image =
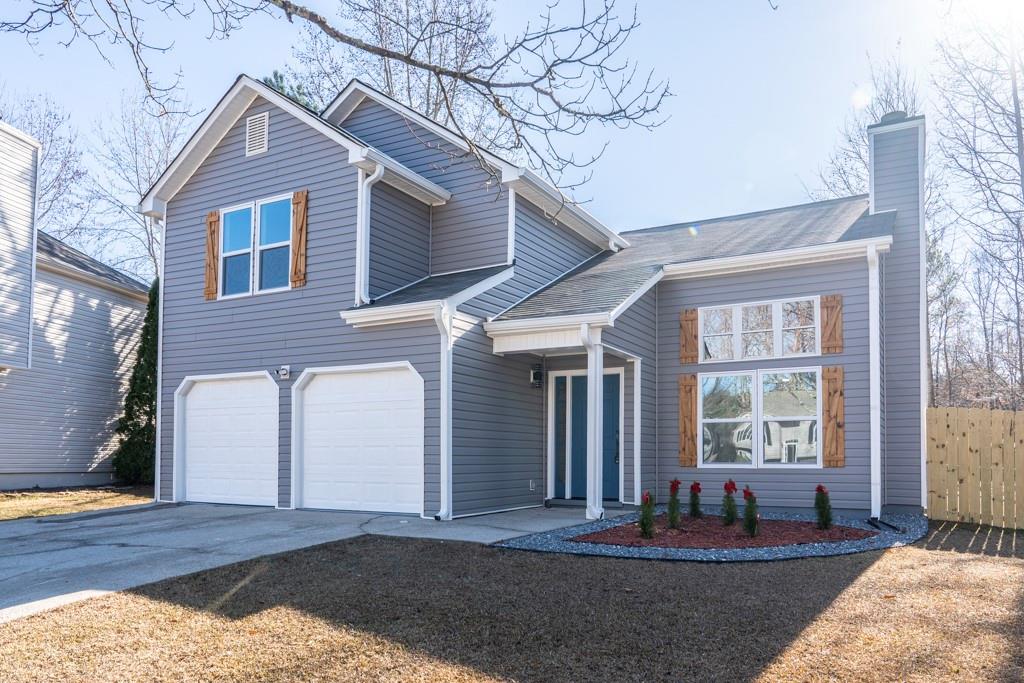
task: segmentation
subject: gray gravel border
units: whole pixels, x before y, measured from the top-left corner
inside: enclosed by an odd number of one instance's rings
[[[836,516],[833,524],[878,532],[877,535],[864,539],[754,548],[709,549],[685,548],[636,547],[571,541],[581,535],[636,522],[639,517],[639,512],[617,517],[519,537],[495,543],[495,547],[542,552],[640,559],[709,562],[731,562],[770,561],[845,555],[908,545],[924,537],[928,530],[928,519],[920,514],[896,513],[882,515],[882,520],[900,529],[895,531],[883,525],[880,531],[863,519]],[[815,512],[811,510],[806,512],[761,512],[761,518],[767,520],[816,521]],[[705,514],[719,515],[721,510],[714,506],[705,506]],[[659,506],[657,514],[665,512],[664,506]]]

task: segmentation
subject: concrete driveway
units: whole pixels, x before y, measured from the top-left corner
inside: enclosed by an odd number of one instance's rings
[[[584,523],[582,508],[536,508],[440,522],[408,516],[319,511],[290,511],[265,508],[200,504],[151,506],[76,515],[0,522],[0,623],[79,600],[256,557],[367,534],[389,535],[489,543],[530,533]]]

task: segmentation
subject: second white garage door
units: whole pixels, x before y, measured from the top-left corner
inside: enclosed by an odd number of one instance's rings
[[[297,457],[298,488],[295,505],[307,508],[414,513],[422,513],[424,432],[422,379],[409,365],[354,371],[342,368],[314,370],[299,383],[295,407],[301,432]]]

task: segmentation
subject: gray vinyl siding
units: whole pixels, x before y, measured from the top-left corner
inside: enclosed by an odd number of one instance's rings
[[[531,356],[495,356],[492,351],[492,341],[483,329],[482,320],[474,323],[463,320],[456,323],[460,333],[453,345],[453,508],[456,515],[542,504],[545,494],[546,412],[544,390],[531,388],[529,381],[529,369],[541,360]],[[532,291],[545,285],[599,250],[559,223],[545,218],[533,205],[516,198],[516,257],[514,278],[462,305],[461,310],[475,316],[490,316],[502,310]]]
[[[921,505],[921,301],[920,277],[922,248],[919,222],[920,182],[918,128],[874,134],[874,211],[897,210],[893,245],[886,259],[885,285],[883,292],[885,315],[885,356],[883,372],[887,386],[883,411],[886,415],[884,436],[885,466],[883,503],[893,505]]]
[[[369,286],[370,297],[374,298],[425,277],[429,274],[430,231],[430,207],[383,183],[377,183],[372,189],[369,249],[370,253]]]
[[[37,166],[37,151],[34,146],[0,128],[0,367],[25,367],[29,365],[29,346],[32,323],[31,303],[36,170]]]
[[[684,481],[700,480],[712,503],[726,480],[731,477],[742,487],[749,484],[763,506],[806,507],[813,505],[814,487],[822,482],[830,489],[834,508],[866,510],[870,508],[869,440],[868,277],[866,259],[851,260],[679,281],[664,281],[658,285],[658,461],[657,492],[659,501],[667,497],[668,482],[676,477]],[[799,469],[737,467],[717,469],[683,468],[678,465],[678,374],[832,365],[844,367],[845,411],[845,466],[841,468]],[[679,313],[684,309],[783,298],[840,293],[843,297],[844,352],[840,354],[758,361],[681,365],[679,361]]]
[[[530,367],[540,360],[529,356],[497,356],[492,353],[492,342],[480,324],[466,319],[455,319],[457,333],[453,348],[453,417],[452,421],[453,465],[453,513],[459,515],[541,504],[544,498],[544,391],[530,385]]]
[[[641,441],[640,462],[641,466],[641,490],[657,488],[657,465],[658,443],[657,421],[658,391],[658,350],[657,346],[658,292],[656,286],[641,297],[616,320],[613,327],[605,329],[602,334],[602,343],[641,357],[641,407],[640,419]],[[638,503],[634,498],[634,451],[633,446],[635,419],[633,407],[635,362],[626,364],[623,414],[624,418],[624,452],[626,460],[623,474],[624,488],[624,502]]]
[[[257,99],[168,205],[162,337],[161,499],[172,498],[174,392],[186,376],[273,369],[290,364],[292,380],[279,381],[279,506],[290,505],[291,432],[291,385],[304,368],[408,360],[425,380],[425,513],[433,515],[439,507],[440,375],[440,337],[433,321],[359,331],[343,323],[338,312],[351,306],[354,288],[356,194],[356,170],[348,164],[346,150],[266,101]],[[209,210],[304,188],[309,190],[307,286],[289,291],[221,301],[203,300],[205,236],[204,217]],[[246,159],[243,148],[245,116],[270,110],[269,152]]]
[[[123,398],[132,369],[146,302],[39,267],[36,283],[34,322],[33,362],[31,369],[12,369],[0,374],[0,429],[4,445],[0,457],[0,488],[73,485],[98,482],[111,479],[110,457],[116,442],[114,429],[123,409]]]
[[[515,197],[515,273],[513,278],[468,302],[463,309],[475,315],[494,315],[533,292],[545,286],[600,251],[597,247],[557,221],[546,217],[541,210],[520,197]]]
[[[344,129],[451,192],[453,196],[446,204],[432,208],[431,273],[440,273],[499,264],[507,261],[508,211],[507,192],[500,191],[497,179],[482,168],[473,156],[457,148],[434,133],[380,104],[366,98],[357,106],[341,124]]]

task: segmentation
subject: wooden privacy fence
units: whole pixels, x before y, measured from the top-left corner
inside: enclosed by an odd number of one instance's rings
[[[928,461],[928,514],[931,519],[971,522],[1009,528],[1024,528],[1024,412],[970,408],[927,408]]]

